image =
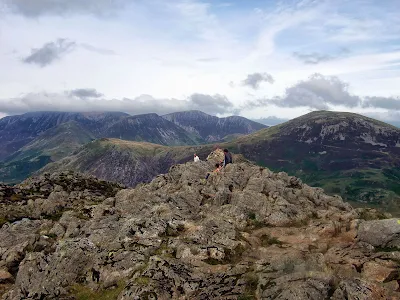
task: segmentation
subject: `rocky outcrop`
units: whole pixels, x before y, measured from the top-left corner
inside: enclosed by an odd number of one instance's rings
[[[13,222],[21,220],[25,218],[34,219],[51,219],[60,218],[62,214],[65,210],[78,209],[84,205],[89,204],[95,204],[115,195],[123,186],[118,184],[101,181],[91,176],[79,174],[71,172],[61,172],[52,174],[46,173],[43,175],[35,178],[31,178],[18,185],[14,186],[0,185],[0,225],[9,222]]]
[[[246,163],[234,163],[205,179],[206,174],[213,169],[213,163],[202,161],[172,166],[168,174],[159,175],[150,184],[142,184],[133,189],[123,189],[112,195],[119,187],[113,186],[112,193],[91,202],[91,194],[63,211],[59,218],[28,218],[4,224],[0,231],[0,269],[6,280],[6,292],[2,299],[82,299],[101,299],[107,295],[108,299],[378,299],[398,299],[400,251],[385,252],[362,240],[356,238],[365,221],[359,219],[362,214],[338,197],[325,195],[322,189],[309,187],[297,178]],[[62,191],[71,194],[75,185],[81,186],[78,181],[64,186]],[[47,200],[53,202],[60,198],[49,193]],[[33,201],[32,212],[42,205]]]
[[[208,161],[214,163],[220,163],[224,161],[225,155],[222,148],[218,148],[214,150],[207,156],[206,161]],[[249,162],[243,155],[239,154],[232,154],[234,164],[235,163],[249,163]]]
[[[396,248],[400,249],[400,219],[394,218],[395,219],[381,220],[371,221],[365,222],[361,224],[358,233],[358,237],[361,241],[366,242],[372,245],[377,247],[392,248]]]

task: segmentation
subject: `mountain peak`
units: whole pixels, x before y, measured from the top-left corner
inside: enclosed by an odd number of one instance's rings
[[[183,111],[175,112],[164,115],[164,116],[175,115],[200,115],[205,116],[216,117],[209,114],[203,112],[199,110],[190,110],[186,111]]]
[[[314,111],[294,119],[292,120],[303,120],[320,119],[320,121],[339,122],[346,120],[362,120],[371,124],[374,124],[378,126],[391,127],[397,129],[399,129],[392,125],[372,118],[355,113],[348,112],[344,112],[330,111],[320,110],[322,111]]]
[[[160,118],[160,116],[158,114],[154,113],[147,113],[143,114],[135,115],[131,116],[131,118]]]

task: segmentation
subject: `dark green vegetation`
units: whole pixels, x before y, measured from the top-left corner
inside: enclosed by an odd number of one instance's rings
[[[123,282],[121,282],[115,287],[111,289],[105,290],[94,291],[86,286],[78,284],[76,284],[72,287],[70,291],[76,300],[94,300],[92,299],[101,300],[113,300],[117,299],[119,294],[121,293],[125,286]]]

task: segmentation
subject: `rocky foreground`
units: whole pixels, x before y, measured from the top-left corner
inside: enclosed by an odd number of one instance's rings
[[[297,178],[246,163],[229,165],[224,170],[205,179],[206,173],[214,168],[210,161],[173,166],[167,174],[158,176],[151,183],[139,185],[134,189],[125,189],[118,185],[71,173],[45,175],[37,179],[31,179],[16,187],[0,186],[0,294],[6,300],[23,299],[303,299],[400,299],[400,222],[396,219],[378,220],[386,217],[373,210],[354,209],[340,198],[325,195],[321,189],[308,187]]]

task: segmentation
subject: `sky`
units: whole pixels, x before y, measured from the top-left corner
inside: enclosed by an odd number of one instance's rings
[[[239,115],[254,119],[263,118],[293,118],[314,110],[351,111],[388,121],[400,120],[400,12],[398,0],[207,0],[0,0],[0,117],[34,111],[121,111],[133,114],[154,112],[160,114],[194,109],[218,116]]]

